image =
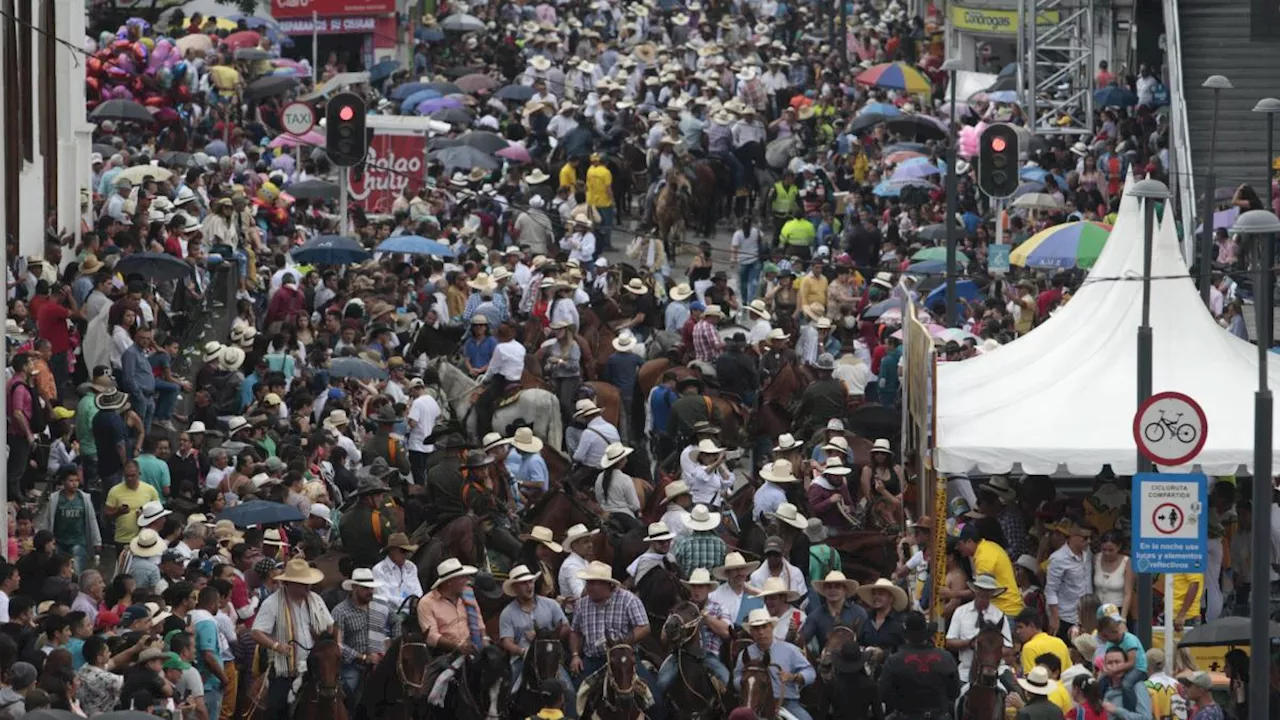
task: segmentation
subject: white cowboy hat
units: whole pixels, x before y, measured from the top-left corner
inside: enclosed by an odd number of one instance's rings
[[[704,312],[704,317],[708,317],[723,318],[724,316],[723,311],[718,304],[712,304],[708,306]]]
[[[872,284],[887,288],[892,288],[892,273],[888,272],[878,272],[871,282]]]
[[[843,572],[837,570],[833,570],[826,575],[824,579],[820,580],[816,580],[812,582],[813,586],[820,591],[827,585],[843,585],[850,594],[856,592],[860,586],[857,581],[846,577]]]
[[[779,484],[792,483],[797,481],[792,468],[790,461],[784,459],[780,459],[766,464],[759,472],[761,478]]]
[[[138,557],[155,557],[163,554],[167,548],[167,544],[154,529],[144,528],[138,534],[130,543],[129,547],[132,554]]]
[[[356,586],[372,589],[377,589],[382,587],[382,583],[375,579],[371,569],[365,568],[357,568],[353,570],[351,578],[342,582],[342,590],[350,591]]]
[[[793,503],[781,503],[774,513],[768,513],[771,517],[798,529],[803,530],[807,528],[808,521],[806,517],[800,513]]]
[[[722,517],[718,512],[714,513],[709,510],[705,504],[697,504],[692,509],[688,517],[685,522],[686,527],[693,531],[709,531],[713,530],[720,525]]]
[[[724,564],[712,570],[713,576],[721,580],[725,580],[727,571],[732,570],[741,569],[751,573],[760,566],[760,561],[747,561],[740,552],[730,552],[725,557]]]
[[[308,516],[315,517],[324,520],[329,526],[333,525],[331,510],[329,507],[321,503],[312,503],[309,509]]]
[[[616,586],[620,584],[612,575],[612,568],[607,564],[600,561],[592,561],[582,570],[577,573],[577,578],[586,581],[601,581],[610,583]]]
[[[664,487],[664,504],[669,504],[677,498],[684,495],[691,495],[690,489],[685,481],[675,480]]]
[[[872,453],[877,453],[892,454],[892,450],[890,441],[884,438],[880,438],[875,440],[870,451]]]
[[[894,598],[892,609],[899,612],[903,611],[907,607],[908,599],[906,592],[889,580],[880,577],[873,585],[861,585],[856,591],[866,604],[870,604],[872,594],[875,590],[889,592]]]
[[[784,433],[778,436],[777,444],[773,449],[774,452],[783,452],[796,449],[803,447],[803,442],[797,439],[790,433]]]
[[[541,168],[536,168],[525,177],[525,181],[527,184],[534,185],[540,184],[550,179],[550,176],[545,173]]]
[[[234,372],[238,370],[243,364],[245,360],[245,353],[243,349],[233,346],[222,348],[219,360],[223,367],[229,371]]]
[[[553,531],[546,527],[535,525],[528,534],[523,534],[518,537],[522,541],[531,541],[539,543],[556,553],[563,552],[564,548],[558,543],[554,541],[554,536]]]
[[[601,462],[601,469],[605,469],[613,467],[619,464],[634,452],[634,448],[627,447],[619,443],[611,443],[606,449]]]
[[[676,301],[682,301],[691,297],[694,293],[693,289],[686,283],[681,283],[672,287],[668,292],[670,299]]]
[[[771,626],[777,623],[777,618],[772,617],[767,609],[763,608],[757,608],[751,610],[748,615],[743,621],[742,625],[748,628],[760,626]]]
[[[787,587],[786,582],[783,578],[771,576],[767,578],[762,586],[758,588],[752,586],[748,586],[748,592],[757,597],[764,597],[781,594],[786,596],[786,602],[793,602],[800,598],[800,593]]]
[[[299,559],[289,560],[285,567],[284,572],[275,579],[279,582],[294,583],[306,585],[315,585],[322,581],[324,577],[323,572],[310,566],[305,560]]]
[[[165,509],[161,503],[157,501],[151,501],[144,504],[138,517],[137,524],[140,527],[147,527],[157,520],[164,517],[172,514],[172,511]]]
[[[709,571],[705,568],[696,568],[691,572],[688,580],[681,580],[681,583],[687,587],[700,586],[718,586],[719,584],[711,575]]]
[[[838,435],[831,437],[826,444],[822,446],[822,449],[826,451],[839,452],[847,452],[849,449],[848,441],[845,437]]]
[[[529,65],[535,70],[540,72],[549,70],[552,64],[550,59],[541,55],[537,55],[530,59]]]
[[[725,448],[718,446],[715,441],[709,438],[704,438],[697,443],[697,452],[701,454],[719,454],[725,452]]]
[[[504,266],[498,266],[493,271],[491,275],[491,279],[494,283],[498,283],[513,276],[513,273]]]
[[[203,362],[207,363],[212,362],[220,358],[224,346],[219,341],[210,341],[204,345],[203,352]]]
[[[823,469],[823,475],[836,475],[843,476],[851,474],[853,469],[845,465],[839,455],[832,455],[828,456]]]
[[[512,444],[512,439],[503,437],[500,433],[494,432],[490,432],[485,435],[482,440],[482,450],[487,451],[506,445],[508,446]]]
[[[574,544],[580,540],[596,535],[599,531],[598,529],[588,530],[584,524],[575,524],[568,529],[563,543],[563,547],[572,553]]]
[[[518,451],[528,453],[535,454],[541,452],[544,446],[543,441],[534,434],[531,428],[527,427],[519,427],[511,438],[511,443]]]
[[[660,542],[674,540],[676,536],[670,530],[664,522],[655,522],[648,525],[648,533],[644,539],[645,542]]]
[[[455,578],[475,575],[479,571],[476,567],[465,565],[456,558],[448,558],[440,563],[437,567],[437,578],[431,587],[432,591],[443,583]]]
[[[966,584],[973,590],[984,590],[992,593],[993,597],[998,597],[1006,592],[1007,588],[999,583],[994,576],[987,574],[980,574]]]
[[[764,300],[758,299],[752,301],[746,308],[747,312],[755,315],[767,321],[771,319],[771,315],[767,309]]]
[[[1020,678],[1016,681],[1026,692],[1037,695],[1047,696],[1053,693],[1059,683],[1050,677],[1047,669],[1042,666],[1035,666],[1024,678]]]
[[[614,349],[620,352],[628,352],[635,348],[637,342],[634,336],[628,332],[624,332],[614,339],[611,344]]]
[[[263,544],[266,545],[282,546],[285,544],[279,529],[273,528],[267,528],[263,534]]]
[[[524,565],[517,565],[510,570],[508,578],[503,581],[502,588],[504,594],[514,597],[516,594],[513,588],[516,584],[535,581],[538,576]]]
[[[779,328],[772,328],[765,337],[765,341],[783,340],[784,341],[789,340],[791,336]]]
[[[626,291],[636,295],[645,295],[650,293],[649,288],[641,278],[633,278],[623,287]]]
[[[496,283],[490,275],[482,272],[477,274],[474,280],[467,281],[467,285],[471,288],[483,291],[492,291],[496,289]]]
[[[579,418],[590,417],[601,414],[602,410],[591,400],[585,398],[577,401],[573,418]]]
[[[326,429],[334,429],[349,425],[349,418],[345,410],[341,409],[336,409],[329,416],[325,418],[323,424]]]

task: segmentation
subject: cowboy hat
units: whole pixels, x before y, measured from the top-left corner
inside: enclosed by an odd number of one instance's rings
[[[704,317],[711,318],[723,318],[724,314],[719,304],[711,304],[704,310]]]
[[[729,552],[725,557],[723,565],[713,568],[712,572],[713,576],[721,580],[726,580],[727,571],[739,569],[744,570],[749,573],[760,567],[760,561],[747,561],[740,552]]]
[[[871,449],[870,450],[871,453],[877,453],[892,454],[892,448],[889,440],[884,438],[880,438],[875,440]]]
[[[966,584],[972,590],[984,590],[992,593],[993,597],[1001,595],[1008,589],[999,583],[991,574],[980,574]]]
[[[645,542],[661,542],[674,540],[676,536],[670,530],[665,523],[661,522],[649,523],[647,535],[643,538]]]
[[[465,565],[456,558],[448,558],[440,563],[437,567],[437,578],[431,587],[432,591],[443,583],[458,577],[473,576],[479,571],[476,567]]]
[[[322,581],[324,577],[323,572],[310,566],[304,559],[293,559],[286,563],[284,572],[275,578],[279,582],[307,585],[315,585]]]
[[[540,184],[550,179],[550,176],[545,173],[541,168],[536,168],[525,177],[525,182],[530,185],[535,185]]]
[[[1024,678],[1020,678],[1016,681],[1026,692],[1036,695],[1049,696],[1056,688],[1057,682],[1050,677],[1047,669],[1042,666],[1035,666]]]
[[[821,580],[816,580],[812,582],[815,588],[821,591],[825,586],[832,585],[843,585],[850,594],[855,593],[860,586],[857,581],[846,577],[842,571],[838,570],[832,570]]]
[[[371,494],[386,493],[391,489],[378,477],[371,475],[366,475],[359,478],[358,484],[355,493],[356,497],[363,497]]]
[[[386,544],[385,551],[394,548],[398,548],[406,552],[411,553],[415,552],[419,546],[410,543],[407,535],[402,532],[392,533]]]
[[[551,60],[545,56],[538,55],[531,58],[529,63],[532,68],[537,71],[544,71],[549,70],[552,65]]]
[[[585,398],[577,401],[573,418],[581,418],[592,417],[601,414],[602,410],[591,400]]]
[[[635,336],[628,332],[624,332],[614,339],[611,344],[614,349],[620,352],[629,352],[636,347],[637,343]]]
[[[793,469],[790,461],[784,459],[780,459],[766,464],[759,472],[760,477],[771,482],[781,484],[797,482],[797,480],[793,473]]]
[[[334,429],[347,426],[350,421],[345,410],[339,408],[330,413],[324,420],[323,424],[326,429]]]
[[[710,454],[715,455],[725,452],[725,448],[718,446],[715,441],[708,438],[704,438],[697,443],[697,452],[701,454]]]
[[[138,527],[147,527],[157,520],[164,517],[172,514],[172,511],[165,509],[163,505],[157,501],[149,501],[143,505],[137,520]]]
[[[664,489],[664,504],[669,504],[679,497],[692,494],[688,486],[684,481],[677,480],[669,483]]]
[[[852,473],[852,467],[846,466],[839,455],[832,454],[828,456],[823,468],[823,475],[830,475],[845,476]]]
[[[643,280],[637,277],[628,281],[624,287],[626,291],[636,295],[644,295],[649,294],[650,290]]]
[[[482,291],[487,291],[491,292],[497,288],[496,283],[490,275],[482,272],[476,275],[475,279],[467,281],[467,284],[470,288]]]
[[[353,570],[351,578],[342,582],[342,590],[350,591],[356,586],[372,589],[377,589],[382,587],[382,583],[375,579],[371,569],[365,568],[357,568]]]
[[[121,392],[113,390],[113,391],[101,393],[95,396],[95,405],[100,410],[112,411],[121,409],[128,405],[129,401],[128,396]]]
[[[825,306],[820,303],[809,303],[802,308],[802,313],[812,320],[817,320],[817,319],[825,316]]]
[[[807,528],[808,520],[803,514],[799,513],[795,505],[791,503],[784,502],[780,504],[775,512],[766,514],[771,517],[798,529],[803,530]]]
[[[746,308],[747,312],[767,321],[771,319],[771,315],[767,309],[763,300],[759,299],[752,301]]]
[[[553,532],[547,527],[535,525],[528,534],[523,534],[518,537],[522,541],[530,541],[539,543],[556,553],[563,552],[564,548],[559,543],[555,542]]]
[[[531,428],[527,427],[517,428],[510,440],[511,445],[517,450],[521,452],[533,454],[540,453],[544,446],[543,441],[534,434]]]
[[[979,492],[987,492],[993,495],[1003,502],[1007,503],[1016,498],[1016,490],[1010,484],[1008,477],[1003,475],[994,475],[989,478],[987,483],[979,488]]]
[[[710,572],[705,568],[696,568],[691,572],[688,580],[681,580],[681,584],[687,587],[700,586],[718,586],[718,582],[712,578]]]
[[[671,288],[668,292],[670,299],[674,301],[682,301],[687,299],[694,294],[693,289],[686,283],[679,283]]]
[[[229,371],[234,372],[238,370],[243,364],[245,360],[245,351],[239,347],[229,346],[222,349],[220,355],[219,360],[223,367]]]
[[[711,512],[705,504],[696,504],[690,512],[688,517],[685,521],[685,526],[692,531],[709,531],[713,530],[720,525],[722,519],[720,514]]]
[[[523,564],[514,567],[510,570],[508,578],[502,582],[502,590],[504,594],[514,597],[516,594],[513,588],[516,584],[535,581],[538,576]]]
[[[747,617],[743,620],[742,625],[748,628],[762,626],[771,626],[777,623],[777,618],[772,617],[767,609],[763,608],[755,608],[750,611]]]
[[[786,582],[783,578],[771,576],[767,578],[762,586],[758,588],[749,585],[747,589],[750,594],[757,597],[764,597],[781,594],[786,596],[786,602],[793,602],[800,598],[800,593],[787,587]]]
[[[167,548],[167,544],[154,529],[144,528],[138,534],[130,543],[130,551],[134,556],[147,558],[160,556]]]
[[[580,540],[596,535],[600,531],[597,529],[588,530],[585,525],[580,523],[572,526],[568,529],[562,546],[570,552],[573,552],[573,545]]]
[[[813,365],[815,369],[826,371],[833,371],[835,368],[835,361],[833,356],[829,353],[824,352],[817,357]],[[828,319],[826,325],[830,327],[830,322]],[[826,320],[825,317],[820,320]],[[821,329],[821,324],[818,329]]]
[[[657,49],[653,43],[646,42],[636,46],[632,51],[632,54],[638,61],[643,62],[647,65],[652,65],[656,59]]]
[[[611,443],[606,449],[601,462],[601,470],[613,467],[619,464],[634,452],[634,448],[627,447],[619,443]]]
[[[765,337],[764,340],[770,342],[780,340],[784,341],[789,340],[791,336],[783,331],[781,328],[772,328]]]
[[[499,433],[495,432],[491,432],[486,434],[482,440],[482,449],[486,452],[502,446],[509,446],[513,440],[504,437]]]
[[[596,581],[607,582],[616,586],[620,584],[612,575],[612,568],[607,564],[600,561],[592,561],[582,570],[576,573],[576,577],[587,582]]]
[[[894,599],[892,608],[899,612],[905,610],[908,604],[908,598],[906,592],[888,579],[880,578],[874,584],[858,586],[856,593],[862,598],[865,603],[870,604],[873,592],[878,591],[890,592]]]
[[[285,540],[282,536],[280,530],[276,528],[267,528],[263,534],[263,545],[285,546]]]

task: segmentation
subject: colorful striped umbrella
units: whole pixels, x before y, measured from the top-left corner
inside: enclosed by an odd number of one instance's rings
[[[904,90],[911,93],[931,93],[933,89],[932,83],[925,75],[915,68],[905,63],[895,62],[876,65],[859,74],[856,78],[857,82],[868,85],[892,89]]]
[[[1076,267],[1086,270],[1095,263],[1112,229],[1110,225],[1088,221],[1080,221],[1053,226],[1030,237],[1010,253],[1010,261],[1012,265],[1037,268],[1065,268]]]

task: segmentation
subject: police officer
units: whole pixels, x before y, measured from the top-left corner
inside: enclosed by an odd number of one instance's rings
[[[884,700],[888,711],[895,714],[897,720],[948,720],[951,716],[953,707],[960,694],[961,685],[956,661],[951,654],[932,645],[930,626],[922,613],[910,612],[905,619],[905,631],[906,645],[886,661],[880,680],[880,695]]]

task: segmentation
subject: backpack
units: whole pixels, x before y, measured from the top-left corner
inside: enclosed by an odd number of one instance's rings
[[[13,391],[20,385],[26,388],[31,398],[31,416],[28,424],[32,433],[38,434],[44,431],[48,425],[48,408],[43,399],[30,384],[19,382],[14,382],[10,385],[9,392],[10,407],[12,407]]]

